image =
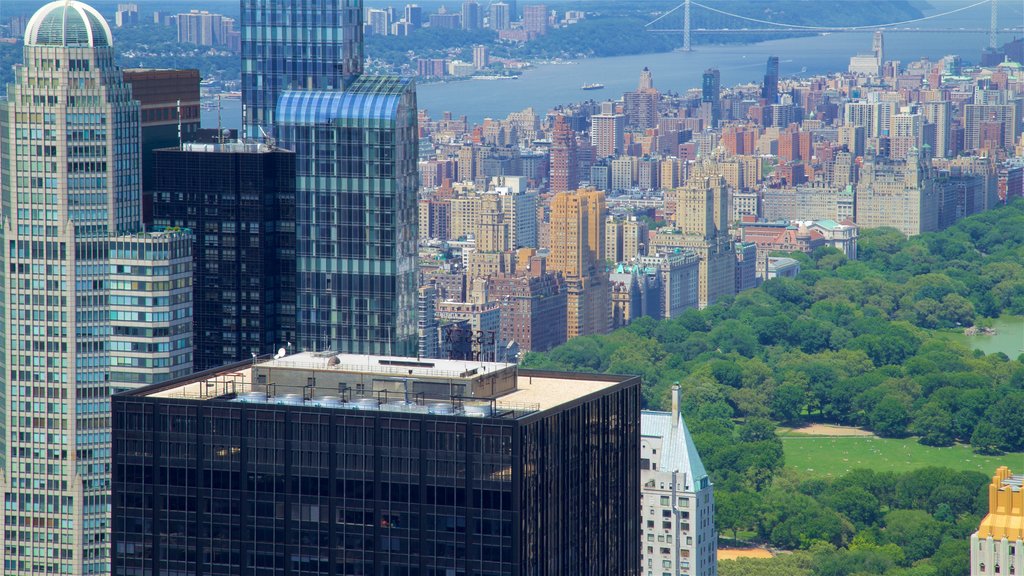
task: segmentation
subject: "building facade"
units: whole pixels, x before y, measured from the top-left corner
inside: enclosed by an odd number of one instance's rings
[[[213,368],[257,355],[270,354],[296,340],[295,203],[295,154],[263,144],[191,144],[155,151],[154,222],[159,227],[191,229],[195,240],[194,261],[197,272],[194,287],[194,366],[197,371]]]
[[[1021,487],[1024,483],[1024,475],[1013,475],[1010,469],[1004,466],[997,470],[988,489],[989,505],[989,512],[983,519],[978,530],[970,537],[970,576],[991,576],[1014,573],[1016,566],[1024,565],[1024,492]]]
[[[591,189],[557,194],[551,203],[550,246],[548,266],[552,271],[559,272],[565,277],[568,300],[567,323],[567,338],[585,335],[607,333],[611,327],[610,289],[605,269],[605,228],[606,221],[605,194]]]
[[[640,385],[639,378],[522,371],[509,364],[307,353],[278,360],[241,363],[115,398],[113,575],[126,576],[146,571],[217,575],[352,574],[579,574],[639,576]]]
[[[192,142],[200,130],[200,75],[198,69],[125,69],[124,80],[132,86],[132,97],[141,103],[142,155],[142,182],[143,222],[148,225],[152,225],[152,191],[155,180],[153,151],[159,148],[176,146],[183,142]]]
[[[97,10],[79,2],[62,0],[45,5],[28,21],[24,43],[24,64],[15,67],[15,79],[0,107],[5,235],[0,251],[0,319],[0,382],[2,386],[0,426],[0,487],[7,505],[2,526],[4,574],[107,574],[110,570],[110,393],[190,374],[192,366],[191,238],[186,232],[142,233],[140,108],[114,59],[111,30]]]
[[[679,389],[677,385],[673,389],[672,412],[641,411],[641,479],[642,493],[641,516],[641,549],[642,569],[643,573],[679,576],[717,576],[717,533],[714,523],[714,502],[713,487],[685,422],[679,412]]]
[[[277,111],[282,144],[296,152],[296,244],[298,343],[303,349],[331,348],[354,353],[379,353],[412,354],[416,351],[417,229],[417,153],[415,84],[408,78],[363,75],[342,92],[298,91],[284,93]]]
[[[340,90],[346,88],[363,72],[362,0],[295,0],[283,4],[274,0],[241,0],[242,89],[243,125],[247,137],[259,138],[263,132],[273,135],[276,122],[275,111],[279,97],[285,90]]]

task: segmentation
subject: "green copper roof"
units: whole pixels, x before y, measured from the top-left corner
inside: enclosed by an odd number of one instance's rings
[[[73,0],[59,0],[49,3],[37,11],[26,27],[25,44],[31,46],[86,47],[112,45],[110,29],[99,13],[89,5]]]

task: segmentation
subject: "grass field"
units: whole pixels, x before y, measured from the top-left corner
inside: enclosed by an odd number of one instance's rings
[[[1015,472],[1024,471],[1024,454],[1009,454],[992,457],[975,455],[967,445],[942,448],[923,446],[914,439],[884,439],[873,437],[833,437],[798,435],[782,435],[786,466],[801,473],[819,476],[839,476],[855,468],[868,468],[878,471],[892,471],[901,472],[928,466],[943,466],[960,470],[974,470],[991,476],[999,465],[1007,465]]]

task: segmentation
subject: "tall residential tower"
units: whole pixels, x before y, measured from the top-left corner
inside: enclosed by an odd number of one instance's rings
[[[417,346],[416,308],[417,168],[417,110],[414,82],[393,76],[362,75],[362,0],[295,0],[283,4],[278,0],[243,0],[241,15],[243,34],[243,101],[248,135],[272,133],[281,147],[296,152],[296,237],[297,345],[302,349],[332,349],[349,353],[414,354]]]
[[[115,61],[110,29],[97,10],[74,0],[60,0],[43,6],[26,25],[23,65],[18,66],[0,109],[3,168],[2,194],[4,237],[0,245],[0,429],[0,487],[7,505],[2,520],[4,575],[50,574],[89,575],[110,573],[110,393],[191,374],[191,236],[178,232],[151,234],[142,233],[140,108]]]
[[[259,137],[262,131],[272,135],[276,119],[274,113],[280,94],[286,90],[341,90],[353,82],[363,69],[363,0],[294,0],[287,2],[271,0],[241,0],[242,86],[243,123],[247,137]]]

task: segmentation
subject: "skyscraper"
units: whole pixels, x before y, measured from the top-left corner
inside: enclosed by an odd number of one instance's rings
[[[476,30],[481,28],[481,12],[480,5],[474,0],[468,0],[462,3],[461,10],[461,25],[463,30]]]
[[[191,228],[196,240],[194,299],[195,370],[207,370],[250,357],[250,353],[269,354],[295,340],[296,319],[295,222],[295,153],[263,144],[245,144],[234,142],[222,144],[189,144],[155,151],[154,222],[157,226]]]
[[[624,148],[625,116],[615,111],[613,102],[603,102],[601,106],[601,113],[591,115],[591,142],[595,147],[597,158],[603,158],[622,154]]]
[[[970,576],[994,576],[1015,571],[1014,567],[1024,564],[1024,491],[1024,474],[1015,474],[1007,467],[1001,466],[996,471],[988,488],[988,499],[989,511],[981,521],[978,529],[970,538]]]
[[[720,77],[720,73],[718,69],[711,68],[704,71],[702,78],[702,98],[700,102],[709,104],[711,111],[712,127],[717,127],[721,117]]]
[[[563,192],[575,189],[579,182],[576,135],[564,116],[556,115],[551,133],[551,142],[549,168],[550,174],[549,187],[550,192]]]
[[[641,459],[642,511],[648,511],[644,519],[653,521],[652,525],[642,522],[644,528],[641,540],[641,557],[645,566],[652,562],[663,572],[671,574],[691,574],[695,576],[717,576],[717,533],[714,522],[714,502],[713,487],[687,426],[680,412],[679,386],[672,388],[672,412],[641,411]]]
[[[519,370],[514,364],[350,355],[303,353],[276,360],[240,363],[114,398],[114,575],[153,574],[253,575],[486,574],[500,576],[539,574],[640,576],[640,378],[632,377]]]
[[[247,50],[243,50],[243,104],[255,107],[246,114],[247,129],[252,136],[261,120],[272,120],[279,145],[296,153],[296,248],[298,345],[304,349],[334,349],[342,352],[412,354],[416,351],[417,119],[415,84],[408,78],[362,75],[362,0],[337,0],[323,1],[301,0],[287,3],[287,12],[282,14],[277,0],[242,0],[242,24]],[[286,54],[303,54],[309,57],[289,58]]]
[[[26,27],[23,65],[18,66],[0,111],[3,158],[3,218],[8,226],[0,251],[0,386],[0,438],[0,488],[8,505],[0,525],[5,574],[109,574],[110,488],[110,393],[191,373],[191,236],[180,232],[143,234],[141,216],[140,106],[115,63],[111,31],[101,15],[90,6],[71,0],[59,0],[39,8]]]
[[[704,161],[693,166],[693,171],[686,183],[678,192],[676,219],[681,235],[679,246],[693,250],[700,259],[699,278],[699,307],[704,308],[713,304],[722,297],[735,294],[735,250],[728,231],[729,215],[729,194],[718,164],[706,158]]]
[[[333,349],[351,353],[412,354],[416,351],[417,229],[417,114],[415,86],[410,78],[363,75],[342,92],[308,91],[286,91],[279,102],[278,123],[282,146],[296,151],[296,230],[298,341],[303,349]]]
[[[566,336],[570,338],[582,335],[601,334],[608,332],[611,327],[610,289],[605,268],[605,233],[606,213],[604,192],[592,190],[577,190],[556,195],[551,204],[549,269],[562,273],[566,280],[568,304]]]
[[[242,53],[242,91],[243,123],[246,135],[255,138],[260,137],[261,130],[274,135],[275,111],[279,96],[286,90],[340,90],[350,85],[363,70],[363,0],[295,0],[283,3],[270,0],[241,0]]]
[[[510,11],[510,4],[501,1],[490,4],[489,21],[489,28],[498,31],[510,29],[512,19]]]
[[[539,35],[546,34],[548,27],[548,12],[546,6],[542,4],[531,4],[524,6],[523,14],[523,29],[529,32],[533,32]]]
[[[767,61],[766,70],[761,91],[761,98],[765,100],[768,105],[775,104],[779,101],[778,85],[779,77],[779,58],[776,56],[770,56]]]

